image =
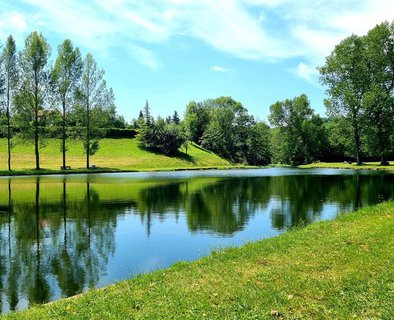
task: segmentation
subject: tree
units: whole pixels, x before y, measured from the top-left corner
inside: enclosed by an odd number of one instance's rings
[[[354,144],[354,140],[352,137],[352,127],[349,119],[342,117],[332,117],[328,119],[325,125],[325,129],[327,133],[328,144],[326,150],[326,158],[331,161],[344,161],[347,157],[351,157],[355,149]]]
[[[253,117],[249,115],[247,110],[240,102],[236,101],[230,97],[220,97],[218,98],[204,101],[204,104],[208,110],[210,110],[208,123],[201,139],[201,144],[208,149],[233,162],[247,162],[248,146],[247,142],[251,127],[254,123]]]
[[[2,53],[1,58],[3,63],[5,79],[4,80],[5,88],[4,86],[5,92],[6,118],[7,134],[6,132],[7,140],[8,162],[8,170],[11,171],[11,108],[11,104],[13,95],[16,89],[18,79],[17,58],[16,44],[11,34],[7,39],[7,41]]]
[[[79,49],[77,48],[74,49],[71,41],[67,39],[58,47],[58,55],[51,73],[52,88],[55,100],[60,102],[61,115],[62,121],[61,127],[62,135],[61,133],[62,140],[61,144],[62,156],[62,168],[66,169],[66,153],[67,149],[66,145],[68,118],[68,114],[75,103],[76,94],[80,82],[82,71],[82,61]]]
[[[323,123],[320,117],[316,115],[310,105],[308,97],[304,94],[294,98],[283,101],[279,101],[270,106],[269,122],[275,127],[273,138],[278,146],[272,149],[281,154],[274,154],[274,158],[277,162],[294,164],[307,163],[318,158],[321,154],[321,149],[325,136]]]
[[[114,105],[114,97],[112,89],[107,90],[106,82],[104,79],[104,70],[98,68],[96,62],[90,52],[83,61],[83,69],[80,88],[79,89],[80,110],[82,123],[85,128],[85,134],[82,136],[86,155],[86,166],[88,170],[90,167],[90,156],[96,153],[99,147],[99,143],[97,139],[100,135],[97,129],[99,128],[103,118],[103,111],[108,108]]]
[[[171,119],[172,123],[176,125],[178,125],[180,123],[180,119],[178,114],[176,110],[175,110]]]
[[[365,111],[366,123],[365,127],[366,135],[365,144],[370,154],[379,156],[382,165],[386,164],[386,157],[392,149],[393,145],[392,137],[394,124],[394,98],[393,94],[394,86],[394,22],[390,24],[387,21],[374,27],[365,37],[366,57],[365,57],[367,65],[370,85],[365,95]]]
[[[248,164],[253,165],[267,165],[271,162],[270,139],[270,128],[266,123],[262,122],[258,122],[253,124],[249,130],[246,142],[247,149],[246,150],[246,159]]]
[[[359,166],[361,163],[361,137],[363,126],[362,120],[364,111],[365,95],[370,86],[369,75],[366,58],[365,41],[363,37],[353,35],[340,42],[326,59],[325,65],[319,68],[321,84],[328,86],[327,92],[330,98],[326,102],[328,114],[335,117],[342,116],[350,120],[352,128],[352,134],[355,148],[354,153]]]
[[[165,120],[159,117],[155,122],[153,122],[149,125],[145,125],[142,127],[138,137],[142,147],[168,155],[172,155],[177,153],[180,147],[185,144],[186,138],[181,126],[173,124],[169,124],[165,122]]]
[[[144,121],[147,126],[149,126],[153,123],[153,119],[150,112],[150,109],[148,100],[146,100],[143,111],[143,115]]]
[[[43,130],[40,126],[45,115],[45,108],[47,100],[49,81],[49,69],[48,62],[51,52],[51,48],[41,33],[33,32],[25,39],[25,47],[19,55],[19,63],[21,70],[21,81],[19,89],[14,98],[15,106],[19,114],[19,118],[25,122],[20,125],[20,130],[24,130],[28,137],[33,137],[34,142],[36,170],[40,170],[39,141]],[[33,132],[30,131],[31,121],[33,125]]]
[[[190,140],[194,141],[195,143],[199,144],[201,143],[201,139],[207,127],[210,120],[210,116],[211,108],[210,104],[206,101],[199,103],[192,101],[187,105],[185,115],[185,126],[187,130],[190,134]]]

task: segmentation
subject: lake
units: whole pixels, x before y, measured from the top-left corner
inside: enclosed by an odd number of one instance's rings
[[[394,175],[380,172],[325,169],[310,169],[270,168],[253,170],[199,171],[40,176],[0,178],[0,307],[2,313],[26,308],[30,305],[39,304],[74,295],[95,287],[100,287],[147,272],[166,267],[180,260],[194,260],[206,255],[216,248],[241,245],[246,242],[279,235],[291,227],[336,217],[340,213],[394,198]]]

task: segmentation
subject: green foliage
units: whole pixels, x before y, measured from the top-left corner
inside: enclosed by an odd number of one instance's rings
[[[202,137],[201,141],[201,145],[206,148],[218,154],[223,157],[232,161],[236,161],[236,156],[233,149],[235,144],[235,126],[234,128],[235,113],[232,109],[224,106],[220,106],[211,111],[211,117],[206,129]]]
[[[356,157],[357,163],[361,165],[361,153],[364,148],[370,155],[377,155],[381,157],[382,165],[393,147],[392,129],[394,125],[394,99],[392,93],[394,86],[394,23],[384,22],[369,31],[367,35],[361,37],[353,35],[343,40],[326,59],[326,64],[319,69],[321,76],[321,82],[328,87],[329,100],[325,102],[330,116],[346,118],[351,126],[353,143],[347,145],[354,148],[345,150]],[[344,130],[340,135],[345,135]]]
[[[307,96],[304,94],[292,99],[287,99],[284,101],[278,101],[270,107],[269,121],[276,129],[273,133],[272,137],[273,141],[271,145],[273,146],[273,158],[276,163],[297,164],[310,162],[316,160],[322,155],[324,146],[326,145],[326,132],[325,132],[322,119],[314,113]]]
[[[62,166],[66,168],[66,154],[67,148],[66,144],[67,134],[67,130],[69,115],[75,105],[76,96],[82,73],[82,61],[79,49],[78,48],[74,49],[71,41],[67,39],[58,47],[58,56],[55,62],[55,64],[51,72],[51,84],[53,96],[53,103],[61,111],[61,135],[62,139],[61,146],[63,154],[63,162]]]
[[[385,160],[392,150],[393,152],[394,142],[393,130],[394,126],[394,98],[393,94],[394,84],[394,22],[390,24],[385,21],[369,31],[365,37],[366,55],[365,59],[368,65],[370,86],[364,97],[365,103],[365,127],[364,131],[365,135],[364,143],[367,153],[371,155],[377,155],[381,158],[381,163],[385,165]]]
[[[141,146],[147,149],[159,152],[165,155],[173,155],[177,153],[179,148],[185,143],[186,137],[180,125],[170,124],[166,123],[162,118],[158,118],[157,121],[153,122],[149,121],[149,124],[145,124],[140,130],[140,132],[138,136]]]
[[[195,143],[200,144],[203,135],[208,125],[210,119],[210,115],[211,107],[207,101],[200,103],[192,101],[187,105],[185,115],[185,127],[188,134],[188,138]]]
[[[171,118],[171,122],[176,125],[180,124],[180,119],[178,114],[177,111],[174,111],[174,113],[172,117]]]
[[[36,169],[40,169],[39,152],[39,141],[43,138],[41,129],[45,121],[45,111],[47,108],[49,89],[49,67],[48,62],[51,52],[51,48],[41,33],[33,32],[25,39],[25,48],[19,53],[19,63],[21,70],[21,78],[18,92],[14,97],[15,108],[18,115],[16,116],[22,137],[33,139],[35,147]]]
[[[347,118],[339,117],[331,117],[324,125],[327,133],[328,147],[326,151],[329,155],[328,159],[340,160],[342,161],[346,158],[351,157],[354,153],[354,139],[352,139],[352,126]]]
[[[269,163],[269,156],[268,129],[262,124],[257,125],[254,120],[253,116],[249,115],[247,109],[243,107],[241,103],[232,99],[231,97],[220,97],[215,99],[207,100],[202,103],[197,104],[193,103],[189,104],[185,122],[186,129],[192,139],[202,134],[200,138],[201,145],[234,163],[246,163],[254,165],[264,165]],[[204,118],[206,114],[208,123],[203,126],[199,125],[200,120]]]
[[[266,165],[271,163],[271,159],[270,136],[270,128],[266,123],[262,122],[257,122],[251,126],[247,136],[246,145],[246,155],[245,153],[246,160],[249,165]]]
[[[100,146],[99,141],[97,140],[89,140],[89,142],[85,141],[83,141],[83,146],[84,150],[88,150],[89,151],[89,155],[94,155],[99,150]],[[85,145],[88,143],[89,143],[89,146]]]
[[[116,128],[110,128],[106,129],[105,137],[108,138],[133,138],[137,135],[137,131],[134,129],[128,129],[118,128],[114,127]]]
[[[86,167],[90,168],[90,156],[94,154],[98,149],[98,138],[103,135],[103,130],[101,129],[108,120],[108,110],[114,110],[114,97],[112,89],[107,89],[106,82],[104,79],[104,70],[98,68],[97,64],[92,55],[88,54],[84,60],[83,65],[82,78],[80,87],[78,93],[79,102],[76,108],[76,113],[80,115],[77,119],[81,120],[80,127],[85,127],[86,129],[81,136],[86,154]],[[95,147],[91,150],[89,147]]]
[[[0,70],[4,69],[4,88],[2,84],[1,85],[2,80],[0,75],[0,92],[3,87],[4,91],[5,113],[5,122],[0,115],[1,124],[5,123],[4,130],[5,136],[7,137],[8,165],[8,170],[11,171],[11,154],[13,130],[12,129],[12,120],[13,106],[12,102],[13,96],[17,88],[19,73],[18,73],[16,45],[14,40],[11,34],[7,39],[6,44],[1,54],[0,59]],[[1,97],[1,91],[0,94]]]

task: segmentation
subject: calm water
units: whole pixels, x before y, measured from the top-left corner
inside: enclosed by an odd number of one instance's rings
[[[135,274],[169,266],[178,260],[193,260],[205,255],[218,246],[240,245],[247,241],[275,236],[298,224],[333,218],[341,211],[346,211],[394,198],[394,175],[371,172],[357,172],[346,170],[308,170],[273,168],[257,170],[206,171],[159,173],[113,174],[0,178],[0,304],[1,312],[25,308],[34,303],[42,303],[77,294],[90,288],[102,286],[131,277]]]

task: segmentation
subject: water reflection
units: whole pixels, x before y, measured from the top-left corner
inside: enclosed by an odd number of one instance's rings
[[[129,267],[153,257],[166,256],[154,267],[164,267],[180,259],[196,259],[200,251],[209,248],[217,237],[235,238],[240,233],[246,240],[262,237],[262,230],[272,230],[272,235],[289,227],[323,218],[332,218],[340,210],[350,210],[392,198],[394,194],[394,176],[378,174],[328,175],[296,175],[280,176],[234,177],[228,176],[170,179],[149,179],[139,180],[133,177],[99,176],[39,177],[0,179],[0,306],[3,312],[24,308],[32,304],[43,303],[62,297],[75,295],[85,290],[128,277],[132,273],[146,270],[113,271],[124,265]],[[268,218],[271,225],[256,225],[259,216]],[[174,221],[169,230],[160,229],[169,221]],[[177,250],[180,234],[185,248]],[[134,239],[134,252],[129,252],[130,239]],[[165,231],[165,244],[162,239],[154,237]],[[139,234],[139,229],[144,230],[144,234]],[[171,247],[171,251],[166,251],[166,247]]]

